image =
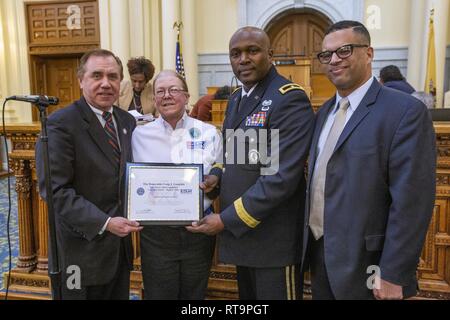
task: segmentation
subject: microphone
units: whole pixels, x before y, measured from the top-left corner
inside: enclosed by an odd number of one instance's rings
[[[44,104],[51,105],[57,105],[59,101],[60,100],[56,97],[43,95],[18,95],[14,96],[10,96],[5,100],[13,100],[27,102],[35,104],[39,103],[39,102]]]

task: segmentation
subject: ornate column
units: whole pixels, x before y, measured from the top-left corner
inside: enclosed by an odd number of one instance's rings
[[[29,273],[35,268],[37,260],[36,259],[36,255],[33,231],[33,224],[31,194],[32,184],[30,170],[29,161],[23,159],[19,159],[15,157],[11,157],[10,162],[10,166],[14,173],[16,178],[16,189],[18,200],[18,210],[19,242],[19,254],[16,271]]]
[[[447,34],[449,26],[449,15],[450,1],[431,1],[434,9],[434,23],[435,35],[436,57],[436,70],[437,82],[436,107],[439,108],[443,108],[444,88],[445,67],[447,40]],[[426,16],[429,17],[429,12]]]
[[[160,14],[161,10],[161,5],[159,1],[145,1],[144,4],[144,34],[146,41],[144,48],[145,52],[145,56],[149,57],[153,63],[157,72],[162,69],[162,39],[161,35],[162,25],[162,18]]]
[[[410,16],[411,16],[411,20],[409,28],[410,32],[408,51],[408,56],[407,79],[410,84],[419,91],[422,91],[424,86],[421,75],[423,72],[420,67],[423,63],[425,55],[425,49],[426,45],[424,45],[426,38],[425,30],[426,22],[424,16],[425,8],[425,4],[423,0],[412,0]]]
[[[37,200],[38,218],[38,246],[37,255],[38,253],[37,262],[37,272],[42,272],[46,274],[48,273],[48,223],[48,214],[46,202],[39,196],[39,188],[36,182],[36,186],[35,195]],[[35,160],[30,160],[30,167],[32,174],[32,180],[37,181],[35,170]]]
[[[174,23],[180,19],[180,0],[165,0],[161,2],[162,22],[162,46],[163,50],[162,55],[162,69],[168,69],[175,70],[176,39],[176,32],[173,28]]]
[[[149,40],[144,38],[144,24],[145,14],[143,2],[142,0],[133,0],[129,2],[129,24],[130,46],[130,53],[131,57],[142,56],[144,55],[144,45]]]
[[[3,99],[10,95],[25,92],[29,92],[29,85],[28,62],[26,52],[27,48],[26,35],[25,29],[21,30],[18,26],[25,26],[23,19],[17,15],[19,8],[22,16],[24,11],[23,2],[15,1],[0,1],[0,99]],[[24,108],[20,102],[11,101],[6,105],[5,116],[6,122],[17,122],[19,119],[25,122],[31,120],[31,108]]]
[[[195,12],[195,0],[183,0],[181,3],[182,10],[181,17],[184,26],[181,31],[185,72],[190,94],[190,103],[191,105],[195,104],[199,97],[198,63],[198,59],[195,22],[196,21]]]
[[[125,68],[124,73],[127,74],[126,68],[126,64],[130,57],[130,42],[133,37],[130,33],[129,14],[129,4],[128,0],[110,0],[110,15],[111,45],[111,49],[114,53],[120,57]],[[140,39],[134,39],[138,41]]]

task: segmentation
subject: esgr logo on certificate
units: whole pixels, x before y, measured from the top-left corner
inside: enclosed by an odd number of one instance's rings
[[[138,192],[136,193],[140,196],[144,195],[145,191],[145,189],[141,187],[139,187],[136,192]]]
[[[193,190],[191,189],[180,189],[180,193],[183,194],[192,194]]]

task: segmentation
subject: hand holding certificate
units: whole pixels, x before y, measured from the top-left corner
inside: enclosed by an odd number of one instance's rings
[[[142,224],[167,225],[190,225],[193,221],[197,221],[201,219],[203,215],[203,194],[199,186],[203,179],[203,166],[200,164],[166,164],[144,163],[127,163],[126,188],[126,206],[128,219],[138,221]]]

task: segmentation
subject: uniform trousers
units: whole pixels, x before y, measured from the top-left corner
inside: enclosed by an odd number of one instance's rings
[[[292,265],[292,266],[265,268],[258,268],[241,266],[237,266],[237,276],[240,300],[301,300],[303,297],[303,281],[301,281],[301,271],[299,265]]]

